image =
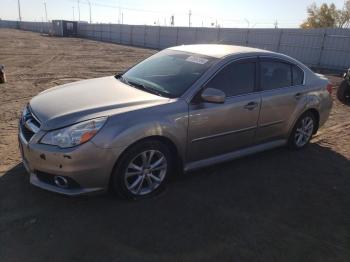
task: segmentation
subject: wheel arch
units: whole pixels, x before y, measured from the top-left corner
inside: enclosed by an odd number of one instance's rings
[[[182,157],[178,147],[177,147],[175,142],[168,137],[159,135],[149,135],[151,136],[144,137],[135,141],[126,147],[120,154],[116,160],[113,167],[111,174],[110,173],[109,185],[110,187],[113,175],[120,162],[120,160],[127,151],[132,147],[140,143],[142,143],[146,141],[155,140],[160,142],[168,146],[170,150],[173,154],[175,158],[177,168],[179,169],[175,171],[182,172],[183,170],[183,157]]]
[[[288,137],[289,137],[293,130],[293,129],[300,118],[300,117],[304,115],[305,113],[310,112],[314,115],[316,122],[316,126],[315,126],[313,134],[316,134],[318,130],[319,126],[320,119],[320,115],[319,111],[315,108],[313,107],[309,107],[311,108],[307,108],[300,113],[294,120],[289,128]]]
[[[314,115],[316,122],[316,127],[315,125],[313,134],[316,134],[319,128],[320,116],[320,114],[318,110],[314,108],[310,108],[306,110],[302,115],[306,113],[306,112],[310,112]]]

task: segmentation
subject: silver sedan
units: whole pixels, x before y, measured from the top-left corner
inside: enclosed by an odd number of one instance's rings
[[[312,137],[328,118],[332,105],[331,93],[332,87],[326,78],[313,72],[303,64],[285,55],[246,47],[222,45],[189,45],[166,49],[152,56],[119,75],[77,82],[46,90],[32,99],[24,110],[19,125],[19,141],[24,165],[29,173],[31,183],[44,189],[68,195],[76,195],[112,189],[125,198],[136,199],[147,197],[157,193],[163,188],[170,176],[183,171],[189,171],[287,144],[291,149],[300,149],[306,146]]]

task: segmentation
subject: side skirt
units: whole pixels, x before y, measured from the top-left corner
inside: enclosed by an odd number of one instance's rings
[[[276,141],[265,143],[242,149],[236,151],[221,155],[189,163],[185,166],[184,171],[186,172],[212,165],[244,157],[245,156],[249,155],[268,150],[274,148],[282,146],[287,144],[287,140],[276,140]]]

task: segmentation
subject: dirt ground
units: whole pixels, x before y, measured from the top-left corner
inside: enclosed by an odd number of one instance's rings
[[[210,261],[318,261],[350,261],[350,108],[336,101],[329,121],[313,140],[311,145],[304,150],[295,152],[280,148],[185,175],[170,183],[165,191],[155,198],[137,202],[122,201],[110,195],[70,198],[43,191],[30,185],[28,176],[20,162],[17,140],[17,123],[21,110],[31,97],[52,86],[83,79],[110,75],[125,69],[156,51],[79,39],[45,37],[35,33],[14,30],[0,29],[0,64],[5,64],[8,82],[0,87],[0,261]],[[337,84],[341,78],[330,77],[331,81]]]

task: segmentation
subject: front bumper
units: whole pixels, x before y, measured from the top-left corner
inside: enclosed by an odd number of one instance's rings
[[[89,142],[73,148],[62,149],[54,146],[40,144],[35,142],[27,141],[20,129],[18,138],[23,164],[30,175],[30,183],[43,189],[70,196],[86,194],[95,192],[106,191],[108,188],[110,178],[115,162],[118,157],[118,151],[113,149],[106,149],[100,148],[91,142]],[[62,187],[52,182],[56,176],[61,176],[73,182],[71,186]],[[42,179],[44,173],[46,179]]]

